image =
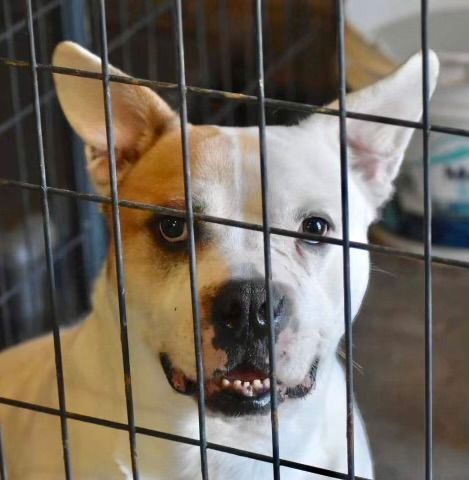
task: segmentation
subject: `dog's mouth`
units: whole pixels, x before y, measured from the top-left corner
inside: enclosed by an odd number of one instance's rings
[[[219,412],[228,416],[236,416],[252,414],[265,414],[270,412],[271,390],[271,385],[268,368],[257,368],[246,363],[242,363],[227,371],[216,371],[211,378],[205,378],[204,389],[207,407],[214,412]],[[160,358],[163,369],[169,383],[174,390],[182,394],[196,396],[198,391],[196,381],[187,377],[182,370],[173,365],[168,355],[163,353]],[[277,380],[277,397],[279,402],[283,402],[288,399],[303,398],[315,388],[318,365],[318,360],[316,359],[301,383],[291,387]]]

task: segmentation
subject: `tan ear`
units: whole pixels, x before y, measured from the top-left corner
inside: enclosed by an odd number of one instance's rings
[[[112,115],[118,178],[120,179],[143,153],[151,146],[175,115],[168,105],[154,92],[147,87],[115,82],[111,82]],[[101,80],[54,73],[55,86],[60,104],[67,119],[75,131],[85,142],[90,174],[98,190],[107,191],[109,182],[103,87]],[[101,73],[101,62],[99,58],[77,44],[68,41],[57,44],[53,56],[53,65]],[[110,65],[109,74],[128,76]]]

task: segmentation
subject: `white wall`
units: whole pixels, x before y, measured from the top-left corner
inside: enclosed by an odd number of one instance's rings
[[[373,33],[382,26],[408,16],[417,14],[420,10],[420,0],[347,0],[347,10],[348,20],[355,26],[364,33],[373,36]],[[435,12],[439,10],[453,10],[467,8],[469,4],[469,0],[429,0],[429,7],[431,12]]]

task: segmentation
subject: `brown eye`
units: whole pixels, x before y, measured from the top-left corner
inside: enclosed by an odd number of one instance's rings
[[[302,223],[301,231],[305,233],[309,233],[317,235],[324,236],[328,233],[330,226],[327,220],[320,217],[310,217],[305,219]],[[316,244],[320,243],[319,240],[315,240],[311,239],[312,240],[303,240],[310,244]]]
[[[181,218],[175,217],[164,217],[159,220],[159,229],[162,236],[166,241],[174,243],[184,241],[187,237],[187,228],[185,220]]]

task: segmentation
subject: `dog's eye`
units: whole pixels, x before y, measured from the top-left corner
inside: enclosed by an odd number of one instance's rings
[[[320,217],[310,217],[302,221],[301,231],[305,233],[309,233],[317,235],[324,236],[328,233],[330,226],[327,220]],[[308,243],[313,244],[318,244],[320,241],[311,239],[312,240],[304,240]]]
[[[185,220],[181,218],[173,217],[162,217],[159,222],[159,229],[162,236],[166,241],[171,242],[179,242],[185,240],[187,237],[187,228]]]

